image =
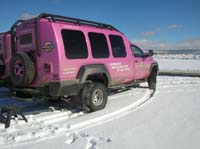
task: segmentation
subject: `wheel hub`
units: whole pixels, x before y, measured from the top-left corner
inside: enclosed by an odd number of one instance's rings
[[[92,99],[93,104],[96,106],[98,106],[102,104],[103,100],[103,93],[100,89],[96,89],[93,94]]]
[[[22,63],[20,61],[16,61],[14,64],[14,73],[15,75],[18,79],[22,79],[23,77],[24,71]]]

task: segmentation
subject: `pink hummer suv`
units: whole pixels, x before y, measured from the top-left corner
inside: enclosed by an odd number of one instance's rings
[[[152,59],[152,52],[146,53],[137,46],[130,43],[128,39],[122,33],[112,26],[107,24],[57,15],[42,13],[38,17],[22,22],[18,21],[11,27],[12,41],[12,56],[10,64],[11,80],[14,91],[27,92],[35,96],[56,97],[80,97],[83,105],[94,111],[102,109],[106,106],[107,100],[107,89],[118,88],[125,86],[130,86],[139,81],[148,81],[149,87],[151,89],[155,89],[156,85],[156,78],[158,70],[158,63]]]
[[[11,51],[11,36],[10,32],[6,32],[4,33],[0,33],[0,86],[8,86],[10,81],[9,77],[10,75],[10,67]]]

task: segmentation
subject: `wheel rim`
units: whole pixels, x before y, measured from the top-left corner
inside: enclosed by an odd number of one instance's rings
[[[104,95],[103,96],[103,92],[99,89],[97,89],[93,92],[92,99],[92,103],[96,106],[98,106],[102,104]]]
[[[21,80],[23,77],[24,72],[23,63],[22,65],[21,61],[17,60],[16,62],[15,60],[14,67],[14,73],[17,79]]]

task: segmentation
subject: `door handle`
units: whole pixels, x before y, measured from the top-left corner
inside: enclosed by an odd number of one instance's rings
[[[138,63],[138,60],[135,60],[135,63]]]

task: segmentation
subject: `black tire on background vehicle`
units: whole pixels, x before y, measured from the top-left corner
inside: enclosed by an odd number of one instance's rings
[[[88,83],[85,87],[82,92],[82,100],[84,101],[82,101],[85,105],[86,106],[92,111],[97,111],[105,108],[105,107],[107,103],[107,97],[108,99],[106,88],[104,84],[100,83],[95,83],[92,82]]]
[[[35,73],[35,68],[34,64],[30,58],[26,53],[16,53],[12,58],[10,64],[10,71],[11,83],[15,86],[26,86],[30,84],[33,80]]]
[[[151,89],[155,90],[156,89],[157,77],[157,69],[155,68],[153,68],[150,75],[148,79],[148,83],[149,89]]]
[[[5,72],[5,68],[4,59],[0,57],[0,76],[3,76]]]

